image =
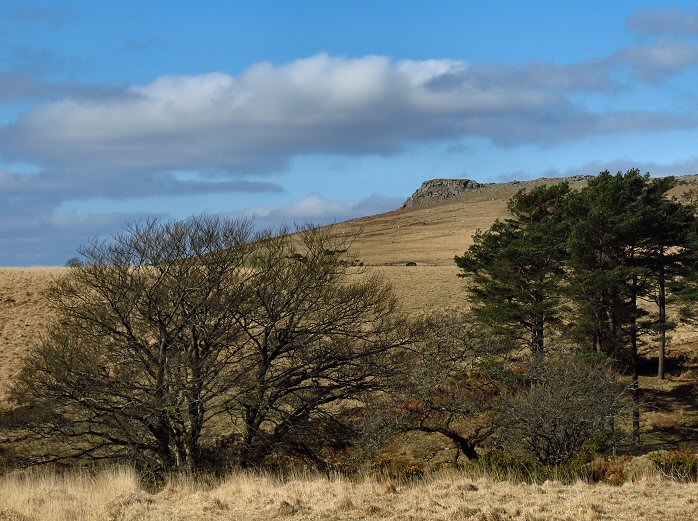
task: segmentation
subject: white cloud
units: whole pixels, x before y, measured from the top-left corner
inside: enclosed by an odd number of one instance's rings
[[[698,46],[694,44],[667,39],[663,39],[649,45],[632,47],[618,53],[618,60],[632,67],[634,71],[642,80],[654,83],[662,82],[666,77],[690,68],[698,66]]]
[[[275,227],[287,225],[310,223],[315,224],[327,224],[346,220],[358,217],[368,216],[398,209],[404,201],[400,198],[375,195],[359,200],[349,201],[342,201],[327,199],[314,192],[300,199],[276,208],[267,207],[246,209],[243,214],[254,216],[256,224],[262,227]]]
[[[395,152],[411,142],[480,135],[500,144],[554,142],[588,135],[638,131],[638,121],[654,130],[691,124],[685,115],[647,113],[642,111],[595,113],[571,102],[566,95],[577,90],[607,91],[617,87],[604,60],[561,66],[528,63],[523,66],[479,65],[450,60],[394,61],[380,55],[351,59],[321,54],[279,66],[264,62],[253,65],[238,77],[219,72],[194,76],[164,76],[146,85],[129,87],[124,95],[104,98],[70,98],[37,106],[18,120],[0,129],[0,151],[9,159],[29,161],[47,168],[134,171],[174,169],[219,169],[235,173],[259,173],[281,168],[293,155],[319,153],[363,154]]]
[[[597,160],[589,161],[574,167],[562,169],[553,168],[535,173],[518,171],[509,173],[500,177],[502,181],[517,179],[530,179],[542,177],[551,178],[578,175],[594,175],[607,170],[612,173],[623,172],[637,168],[643,173],[648,172],[654,177],[693,175],[698,174],[698,156],[665,163],[649,161],[637,161],[629,157],[619,157],[604,161]]]

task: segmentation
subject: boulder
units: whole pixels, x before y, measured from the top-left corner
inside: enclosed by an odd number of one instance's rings
[[[425,181],[417,191],[405,201],[402,208],[410,208],[438,203],[455,197],[466,191],[479,188],[481,184],[475,181],[469,179],[453,178],[448,179],[442,178]]]

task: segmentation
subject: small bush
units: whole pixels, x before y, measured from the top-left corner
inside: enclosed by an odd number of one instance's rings
[[[530,457],[503,450],[496,449],[487,453],[476,465],[486,473],[496,479],[504,479],[514,481],[533,482],[541,474],[543,467]]]
[[[414,464],[408,466],[402,470],[401,474],[398,478],[403,481],[408,481],[417,480],[423,478],[425,473],[424,466],[420,464]]]
[[[422,463],[391,458],[386,456],[383,456],[376,459],[373,463],[370,468],[375,475],[385,478],[401,481],[410,481],[420,479],[424,477],[426,473],[424,464]]]
[[[694,482],[698,481],[698,455],[691,451],[678,451],[659,453],[653,453],[652,458],[659,471],[668,477],[675,480],[685,482]]]
[[[614,434],[608,419],[620,415],[624,409],[623,390],[608,367],[604,363],[590,362],[580,357],[571,355],[548,356],[544,359],[535,359],[527,375],[528,383],[519,392],[506,397],[500,403],[496,421],[499,426],[498,440],[502,447],[514,453],[525,453],[542,465],[557,467],[591,460]]]
[[[590,481],[601,482],[613,485],[621,485],[625,480],[625,467],[628,461],[632,460],[631,456],[622,456],[618,457],[611,457],[597,458],[588,465],[588,473]]]
[[[597,433],[584,442],[582,446],[575,456],[572,461],[572,465],[579,466],[591,463],[596,458],[608,448],[609,440],[608,436],[603,433]]]
[[[655,453],[651,453],[633,458],[626,462],[624,468],[624,481],[638,481],[644,478],[654,478],[659,476],[660,472],[656,464],[654,457]]]

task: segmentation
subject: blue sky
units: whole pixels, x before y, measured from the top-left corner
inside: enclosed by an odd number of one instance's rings
[[[254,216],[261,227],[308,222],[325,223],[394,209],[427,178],[468,177],[483,182],[624,170],[634,166],[657,175],[698,173],[698,7],[695,2],[619,1],[554,2],[544,1],[257,1],[1,1],[0,6],[0,265],[61,265],[89,238],[118,232],[125,222],[149,217],[178,218],[202,212]]]

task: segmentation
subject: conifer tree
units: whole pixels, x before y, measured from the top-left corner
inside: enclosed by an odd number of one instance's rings
[[[693,207],[668,196],[668,191],[676,185],[674,177],[650,179],[649,174],[641,175],[637,168],[614,175],[604,171],[579,192],[568,196],[565,212],[569,223],[568,260],[569,281],[567,294],[574,305],[574,319],[577,333],[587,333],[595,349],[618,359],[627,361],[632,377],[632,389],[634,405],[633,424],[634,441],[639,444],[639,345],[643,334],[658,330],[660,336],[658,376],[663,379],[667,329],[672,327],[666,313],[667,285],[679,278],[690,278],[698,265],[692,239],[695,222]],[[654,302],[657,306],[657,317],[646,318],[649,314],[642,301]]]
[[[696,255],[695,240],[696,219],[693,205],[682,203],[675,198],[668,198],[667,194],[677,183],[675,177],[666,177],[653,180],[646,188],[642,203],[644,211],[643,232],[646,236],[646,258],[647,265],[654,278],[654,289],[650,295],[657,307],[657,317],[650,326],[659,333],[658,365],[657,376],[662,380],[665,375],[665,363],[667,339],[667,331],[673,328],[676,322],[667,319],[667,297],[673,289],[680,293],[680,287],[687,288],[698,266],[698,259]],[[682,283],[678,284],[680,278]]]
[[[559,319],[559,291],[564,253],[562,247],[565,235],[563,221],[557,216],[560,205],[570,190],[567,182],[551,186],[540,186],[529,192],[522,190],[513,196],[508,205],[512,217],[503,221],[497,220],[487,232],[479,230],[474,237],[474,244],[461,256],[456,256],[455,260],[462,273],[458,275],[470,279],[468,288],[474,316],[483,324],[494,327],[527,345],[533,354],[544,353],[546,329]]]
[[[637,169],[613,175],[606,171],[590,181],[587,187],[569,197],[567,207],[567,218],[571,225],[568,243],[570,278],[568,294],[575,307],[578,330],[590,332],[594,348],[618,359],[627,359],[632,377],[631,389],[633,400],[633,440],[639,445],[640,417],[639,363],[638,344],[640,337],[640,320],[646,313],[640,305],[640,299],[649,293],[650,271],[647,265],[643,228],[645,213],[643,199],[650,175],[641,175]]]

